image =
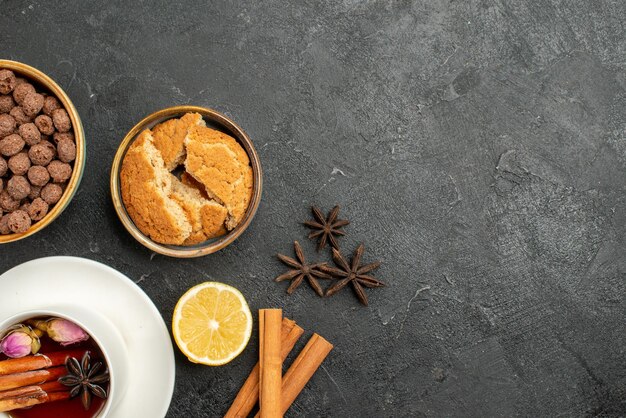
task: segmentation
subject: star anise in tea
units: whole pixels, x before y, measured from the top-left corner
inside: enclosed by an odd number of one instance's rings
[[[325,247],[328,241],[334,249],[339,249],[339,245],[336,237],[345,235],[345,232],[341,228],[349,224],[348,220],[337,219],[340,208],[337,204],[330,212],[326,218],[320,209],[315,206],[312,207],[312,212],[315,219],[314,221],[305,221],[304,225],[314,230],[307,236],[311,239],[319,237],[317,249],[319,251]]]
[[[332,279],[332,276],[320,270],[321,267],[326,265],[326,263],[316,263],[308,264],[301,247],[298,241],[294,241],[294,248],[297,260],[282,254],[277,254],[277,257],[285,264],[293,269],[275,278],[276,283],[286,280],[291,280],[291,283],[287,290],[287,294],[292,294],[301,284],[305,277],[310,285],[321,298],[325,295],[317,279]]]
[[[331,296],[344,288],[347,284],[351,283],[356,294],[360,302],[367,307],[368,299],[363,287],[372,288],[386,286],[383,282],[367,274],[380,266],[381,262],[375,262],[362,266],[360,265],[362,256],[364,251],[364,245],[362,244],[357,248],[349,265],[341,253],[337,249],[333,249],[333,259],[338,268],[326,266],[326,265],[320,267],[321,270],[340,280],[327,289],[326,296]]]
[[[83,356],[80,362],[75,357],[68,357],[65,364],[68,374],[58,379],[60,383],[71,388],[70,393],[71,398],[80,395],[83,406],[87,411],[90,408],[93,395],[106,399],[107,395],[106,391],[101,385],[109,381],[109,375],[108,370],[101,371],[103,364],[101,361],[91,365],[91,359],[88,350]]]

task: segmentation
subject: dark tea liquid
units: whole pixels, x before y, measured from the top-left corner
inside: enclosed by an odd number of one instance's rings
[[[93,418],[98,416],[107,400],[92,395],[92,402],[89,410],[85,411],[80,398],[80,394],[74,398],[68,400],[45,403],[24,409],[15,410],[8,412],[9,416],[13,418]],[[90,352],[91,362],[93,364],[98,361],[105,363],[104,356],[95,341],[91,338],[85,341],[64,347],[44,335],[41,339],[41,348],[38,353],[43,354],[71,349],[83,349]],[[109,384],[106,383],[103,387],[109,393]],[[0,360],[4,360],[8,358],[0,353]],[[105,370],[104,366],[101,371]]]

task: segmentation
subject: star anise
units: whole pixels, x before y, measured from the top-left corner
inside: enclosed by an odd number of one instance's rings
[[[381,265],[380,261],[360,266],[361,258],[364,251],[364,246],[362,243],[357,249],[354,254],[350,265],[337,249],[333,249],[333,259],[338,268],[323,266],[320,268],[340,280],[327,289],[326,296],[332,296],[343,288],[349,283],[351,283],[358,298],[363,305],[368,306],[368,299],[363,287],[372,288],[386,286],[383,282],[367,274]]]
[[[307,237],[311,239],[319,237],[317,249],[319,251],[325,247],[328,241],[333,248],[339,249],[339,245],[335,236],[342,236],[346,234],[341,228],[351,223],[347,220],[336,219],[340,209],[338,205],[332,209],[327,217],[324,216],[320,209],[315,206],[312,207],[312,211],[315,219],[315,221],[305,221],[304,225],[314,230]]]
[[[287,294],[292,294],[302,281],[306,277],[310,285],[321,298],[325,295],[317,279],[332,279],[332,276],[319,270],[321,267],[326,265],[326,263],[316,263],[308,264],[301,247],[298,241],[294,241],[294,247],[297,260],[282,254],[277,254],[277,257],[284,263],[293,269],[275,278],[276,282],[287,280],[292,281],[287,290]]]
[[[69,357],[65,364],[69,374],[58,379],[59,382],[66,386],[71,387],[70,396],[72,398],[80,394],[82,403],[86,411],[90,408],[93,395],[106,399],[107,393],[105,389],[100,385],[109,381],[109,375],[108,370],[98,374],[103,365],[100,361],[92,365],[89,350],[83,356],[80,362],[75,357]]]

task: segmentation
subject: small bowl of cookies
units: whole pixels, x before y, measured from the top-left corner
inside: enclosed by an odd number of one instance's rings
[[[85,162],[85,137],[80,117],[72,102],[60,86],[44,73],[23,63],[0,59],[0,244],[17,241],[32,235],[46,227],[60,215],[74,196],[81,179]]]
[[[227,246],[243,233],[252,221],[260,202],[262,189],[262,172],[259,157],[248,135],[231,119],[212,109],[195,106],[175,106],[158,111],[146,117],[133,127],[123,139],[114,158],[111,173],[111,194],[115,209],[124,226],[133,237],[148,249],[167,256],[182,258],[198,257],[213,253]]]

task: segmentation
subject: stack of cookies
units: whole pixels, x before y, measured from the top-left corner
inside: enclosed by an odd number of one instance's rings
[[[244,217],[252,196],[253,177],[248,155],[239,143],[229,135],[208,127],[198,113],[189,113],[178,119],[168,120],[140,133],[128,150],[124,158],[120,175],[121,194],[125,208],[139,230],[154,241],[162,244],[179,245],[194,245],[225,234],[236,227]]]

